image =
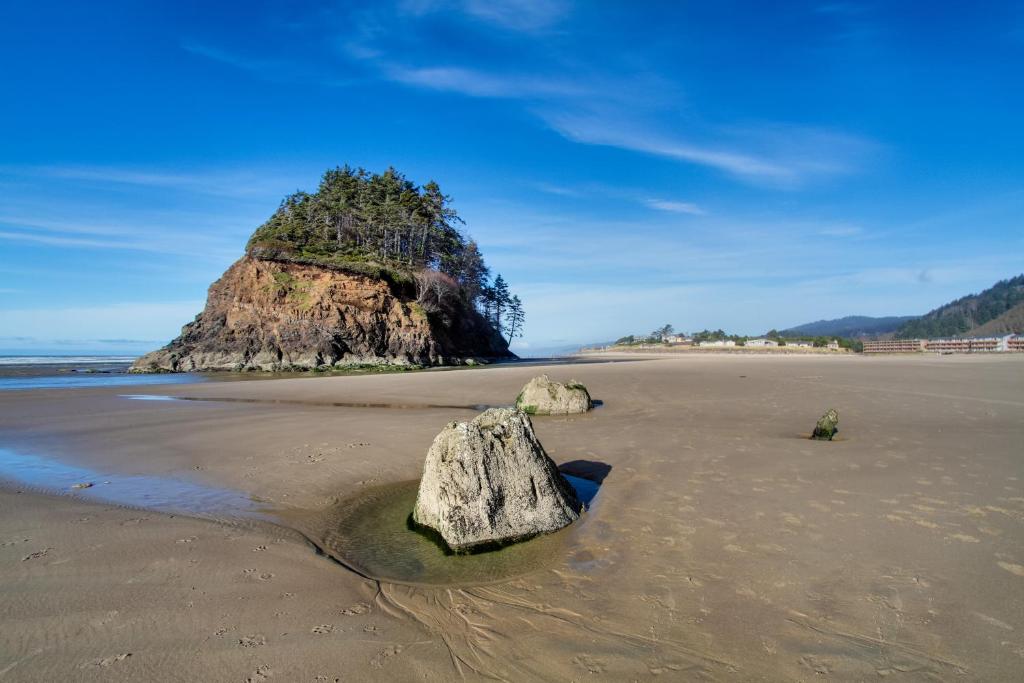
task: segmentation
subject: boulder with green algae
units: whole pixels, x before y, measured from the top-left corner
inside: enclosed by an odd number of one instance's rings
[[[538,440],[527,415],[511,408],[495,408],[488,410],[469,422],[452,422],[437,436],[428,452],[412,517],[414,523],[437,532],[452,551],[462,552],[520,541],[565,527],[579,517],[582,507],[571,485],[562,477]]]
[[[817,440],[832,440],[838,430],[838,424],[839,418],[838,411],[834,409],[829,409],[818,421],[810,438]]]
[[[560,415],[586,413],[593,405],[590,395],[585,386],[571,379],[568,383],[553,381],[545,374],[531,379],[516,398],[516,407],[529,414],[542,415]]]

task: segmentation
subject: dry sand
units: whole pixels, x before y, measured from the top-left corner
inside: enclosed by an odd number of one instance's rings
[[[578,378],[604,406],[583,417],[534,419],[538,434],[556,462],[587,460],[612,466],[593,507],[560,552],[531,573],[493,585],[436,588],[380,583],[357,576],[320,555],[296,532],[256,522],[202,520],[92,502],[74,492],[60,497],[10,484],[0,492],[0,681],[141,680],[281,681],[506,679],[511,680],[812,680],[1021,680],[1024,661],[1024,357],[816,357],[709,356],[703,355],[616,363],[149,387],[129,391],[250,402],[125,400],[118,388],[5,392],[0,397],[0,446],[110,473],[171,476],[247,492],[288,516],[321,509],[366,487],[416,478],[432,437],[449,421],[475,415],[472,405],[510,403],[528,378],[545,370],[556,379]],[[840,409],[841,440],[827,444],[804,438],[827,407]],[[357,407],[333,404],[399,404],[403,407]]]

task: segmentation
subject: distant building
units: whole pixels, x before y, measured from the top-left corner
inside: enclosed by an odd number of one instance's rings
[[[699,343],[700,347],[705,348],[715,348],[734,347],[736,346],[736,342],[732,340],[716,340],[712,341],[703,341]]]
[[[812,343],[805,341],[786,341],[786,347],[807,348],[812,348]]]
[[[888,340],[872,340],[863,342],[863,349],[864,353],[913,353],[925,351],[925,341],[918,339],[890,339]]]
[[[965,353],[988,352],[1005,352],[1010,350],[1010,341],[1014,336],[1007,335],[1003,337],[969,338],[958,338],[929,340],[925,341],[926,350],[939,353]]]
[[[1008,335],[1001,337],[932,339],[888,340],[864,341],[864,353],[905,353],[926,351],[943,354],[960,353],[983,353],[1024,351],[1024,337],[1017,335]]]
[[[671,344],[691,344],[693,339],[687,338],[685,334],[677,334],[664,337],[664,342]]]
[[[753,339],[746,341],[745,346],[750,347],[760,348],[771,347],[777,347],[779,343],[771,339],[759,338],[757,339]]]
[[[840,345],[838,341],[834,339],[827,343],[827,348],[830,350],[840,350]]]

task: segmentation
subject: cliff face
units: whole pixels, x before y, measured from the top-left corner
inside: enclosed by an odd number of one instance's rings
[[[512,357],[505,342],[476,311],[458,301],[447,311],[427,314],[415,301],[411,288],[379,279],[314,265],[265,260],[246,255],[234,264],[210,287],[205,308],[170,345],[141,357],[133,366],[133,371],[146,372],[170,371],[311,369],[323,366],[384,363],[432,365],[461,364],[470,359]]]

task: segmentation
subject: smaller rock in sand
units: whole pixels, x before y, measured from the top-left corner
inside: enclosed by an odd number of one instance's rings
[[[838,424],[839,418],[838,411],[834,409],[829,409],[818,421],[810,439],[819,440],[827,440],[831,441],[838,430]]]
[[[585,386],[571,379],[568,383],[554,382],[545,374],[530,380],[520,393],[516,400],[516,407],[526,413],[533,415],[558,415],[586,413],[593,405],[589,394]]]

